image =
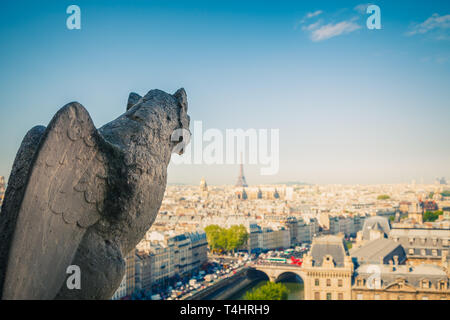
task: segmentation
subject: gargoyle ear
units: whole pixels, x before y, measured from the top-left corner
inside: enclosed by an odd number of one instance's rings
[[[129,95],[127,106],[127,111],[137,103],[141,98],[141,96],[136,93],[132,92]]]
[[[184,89],[185,88],[180,88],[175,92],[173,96],[176,98],[180,106],[187,112],[188,104],[187,99],[187,95]]]

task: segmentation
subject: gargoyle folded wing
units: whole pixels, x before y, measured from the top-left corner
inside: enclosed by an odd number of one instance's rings
[[[13,212],[1,213],[15,216],[14,234],[9,244],[6,267],[2,270],[4,279],[2,294],[2,299],[53,299],[61,287],[65,284],[67,268],[71,263],[84,234],[87,228],[97,222],[102,215],[107,189],[107,175],[108,165],[104,149],[108,145],[97,131],[88,113],[81,104],[74,102],[67,105],[57,113],[43,133],[30,165],[21,203]]]

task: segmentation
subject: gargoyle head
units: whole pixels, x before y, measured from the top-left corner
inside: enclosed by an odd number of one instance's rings
[[[188,107],[187,96],[185,91],[182,87],[172,95],[160,90],[150,90],[143,98],[135,93],[130,93],[127,106],[127,111],[125,115],[128,119],[142,123],[143,125],[152,129],[159,130],[161,135],[164,139],[168,139],[174,148],[174,152],[181,154],[184,152],[184,148],[175,148],[180,142],[190,138],[190,133],[189,128],[190,122],[190,118],[187,113]]]

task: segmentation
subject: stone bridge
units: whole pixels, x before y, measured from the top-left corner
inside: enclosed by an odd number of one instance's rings
[[[306,272],[301,266],[288,264],[283,264],[254,264],[249,268],[251,269],[260,271],[266,274],[271,282],[277,282],[282,275],[289,273],[294,274],[300,277],[306,286]]]

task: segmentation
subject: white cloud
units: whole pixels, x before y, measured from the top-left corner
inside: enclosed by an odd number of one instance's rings
[[[315,30],[315,29],[319,28],[322,22],[322,20],[320,20],[316,22],[306,26],[302,27],[302,30],[309,31]]]
[[[326,25],[320,26],[317,25],[313,27],[313,25],[308,26],[306,30],[311,31],[311,40],[315,42],[322,41],[337,36],[350,33],[357,30],[362,27],[355,23],[351,20],[343,21],[335,24],[331,23]]]
[[[310,37],[312,41],[316,42],[328,39],[337,36],[350,33],[361,28],[355,21],[358,20],[358,17],[354,17],[337,23],[332,23],[324,24],[323,19],[312,19],[324,13],[321,9],[316,11],[307,13],[304,18],[299,21],[298,20],[294,26],[295,31],[300,25],[302,30],[310,34]],[[356,11],[359,6],[355,7]]]
[[[431,31],[441,31],[446,30],[450,28],[450,14],[442,16],[436,13],[430,17],[423,22],[419,24],[414,25],[411,31],[406,34],[412,36],[412,35],[423,34],[427,33]],[[441,34],[440,38],[445,39]]]
[[[295,23],[294,27],[295,31],[300,25],[304,24],[307,20],[318,16],[322,14],[324,12],[321,10],[316,10],[318,11],[307,13],[305,16],[305,17]]]
[[[367,8],[371,5],[372,5],[371,3],[368,3],[364,4],[360,4],[355,7],[354,6],[354,10],[362,14],[366,14],[367,12]]]
[[[318,11],[312,12],[307,14],[306,17],[308,19],[315,17],[323,13],[324,12],[320,10],[316,10]]]

